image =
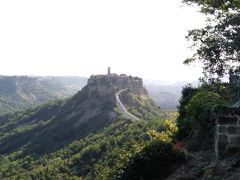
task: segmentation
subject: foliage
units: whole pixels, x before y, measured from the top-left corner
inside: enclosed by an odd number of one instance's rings
[[[207,86],[203,86],[203,87],[196,89],[187,88],[183,90],[183,94],[180,105],[179,110],[180,115],[177,121],[180,130],[178,136],[182,139],[187,137],[190,141],[192,148],[197,147],[198,149],[205,148],[209,148],[213,143],[213,139],[215,124],[215,109],[220,105],[226,104],[222,97],[217,93],[212,91],[211,87]]]
[[[145,146],[142,151],[141,151],[131,158],[130,159],[124,168],[122,173],[120,174],[120,178],[118,179],[130,180],[147,179],[151,180],[152,179],[161,179],[165,178],[170,175],[171,172],[175,169],[177,165],[183,163],[185,160],[185,156],[184,151],[183,151],[179,149],[174,149],[171,143],[167,142],[164,142],[158,139],[155,139]]]
[[[141,96],[135,95],[131,93],[122,93],[120,97],[123,103],[129,112],[138,117],[144,119],[150,119],[155,117],[159,115],[159,107],[156,106],[151,99],[148,98],[148,96]]]
[[[154,130],[152,130],[148,131],[148,136],[149,134],[150,138],[155,140],[158,139],[164,142],[170,142],[168,143],[172,142],[173,139],[172,138],[174,137],[178,130],[178,128],[176,124],[175,120],[177,117],[177,113],[173,113],[171,119],[167,119],[163,121],[163,126],[164,130],[160,132],[158,132]]]
[[[191,127],[191,123],[188,118],[187,115],[187,110],[186,108],[188,103],[195,94],[197,93],[198,89],[190,86],[187,86],[183,88],[182,92],[182,96],[179,102],[180,104],[179,108],[178,106],[178,111],[179,115],[177,119],[177,126],[179,130],[177,134],[177,138],[181,140],[185,139],[187,137],[191,134],[192,130]]]
[[[192,45],[195,52],[193,56],[185,61],[184,63],[188,64],[193,62],[197,60],[203,62],[204,75],[204,79],[210,82],[210,83],[219,81],[228,73],[230,69],[236,69],[239,63],[239,59],[240,43],[239,45],[240,37],[240,15],[237,11],[237,13],[219,13],[215,16],[207,21],[209,21],[207,26],[201,29],[196,29],[189,31],[187,39],[192,41]]]
[[[185,0],[182,2],[189,3],[195,3],[201,6],[203,12],[212,14],[208,17],[206,26],[200,29],[194,29],[189,31],[187,38],[192,43],[192,47],[195,51],[193,56],[184,61],[185,64],[189,64],[198,61],[202,62],[203,66],[203,70],[204,76],[201,80],[211,83],[216,82],[220,82],[230,69],[237,69],[239,65],[240,39],[240,1],[236,0],[227,1],[223,0],[218,1],[212,0]]]
[[[208,147],[212,145],[214,141],[213,142],[214,136],[213,138],[215,126],[215,117],[214,110],[220,105],[224,104],[224,103],[219,95],[219,94],[205,90],[203,90],[195,94],[192,99],[189,102],[187,106],[187,113],[189,118],[191,122],[192,129],[193,131],[192,144],[196,144],[196,145],[199,149],[199,142],[202,142],[202,145]]]
[[[128,159],[143,149],[150,139],[147,133],[150,130],[160,131],[165,129],[163,121],[164,118],[168,118],[169,122],[174,117],[170,118],[167,112],[162,113],[151,119],[146,119],[146,121],[132,122],[123,120],[119,118],[104,128],[94,133],[91,133],[85,137],[76,139],[68,144],[64,144],[64,147],[48,154],[38,154],[28,151],[26,146],[19,148],[15,148],[13,152],[0,156],[0,175],[1,179],[77,179],[81,177],[85,179],[116,179],[118,175],[118,172],[121,172]],[[1,137],[6,137],[8,132],[9,131],[4,131]],[[51,111],[51,106],[47,106],[42,109],[48,109]],[[13,128],[12,134],[18,134]],[[23,139],[20,133],[17,139]],[[14,119],[11,123],[17,123]],[[30,130],[22,129],[23,132]],[[38,131],[35,127],[33,131]],[[2,148],[6,146],[3,143]],[[31,114],[36,112],[28,112]],[[30,146],[35,145],[30,143]],[[22,116],[20,113],[18,116]],[[64,142],[64,138],[61,138]],[[42,146],[38,148],[43,148]]]
[[[195,3],[200,6],[202,7],[202,12],[208,13],[212,13],[216,10],[221,10],[226,11],[234,9],[238,9],[240,8],[240,4],[239,0],[183,0],[184,3],[192,4]]]

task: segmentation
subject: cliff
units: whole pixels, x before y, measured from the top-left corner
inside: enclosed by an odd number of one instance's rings
[[[137,77],[128,76],[123,74],[121,75],[114,74],[111,74],[107,75],[99,75],[91,76],[88,82],[87,86],[89,90],[89,96],[91,96],[97,93],[100,97],[108,96],[116,93],[121,90],[128,88],[130,92],[136,95],[147,95],[147,92],[143,86],[143,81],[141,78]]]

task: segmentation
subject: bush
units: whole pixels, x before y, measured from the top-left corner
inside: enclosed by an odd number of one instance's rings
[[[187,112],[186,107],[188,103],[191,99],[198,91],[198,89],[190,86],[186,86],[182,91],[182,96],[179,102],[180,104],[180,106],[178,108],[179,115],[177,119],[177,123],[178,129],[177,138],[181,140],[185,139],[186,137],[190,136],[191,132],[192,132],[191,125],[191,124],[187,117]]]
[[[180,114],[177,123],[179,128],[179,132],[178,136],[180,140],[181,140],[187,137],[190,143],[190,148],[194,149],[198,148],[199,149],[207,149],[212,147],[214,138],[213,138],[215,126],[215,115],[214,110],[220,105],[225,104],[225,101],[221,100],[223,99],[219,94],[212,91],[212,88],[208,87],[202,87],[198,89],[194,89],[189,87],[184,89],[182,98],[180,102],[180,106],[179,111]]]
[[[155,179],[161,179],[165,178],[170,175],[175,168],[177,168],[177,166],[185,161],[185,151],[181,149],[177,148],[173,148],[175,147],[170,143],[161,141],[157,139],[152,141],[149,144],[143,148],[143,150],[138,153],[130,159],[124,168],[122,173],[120,174],[119,179],[125,180],[129,180],[148,179],[148,180]]]
[[[178,115],[177,113],[172,113],[170,119],[167,119],[163,121],[163,125],[162,129],[163,128],[161,132],[158,132],[154,130],[149,130],[147,133],[150,138],[154,140],[154,139],[158,139],[164,142],[172,142],[173,140],[173,136],[174,138],[177,132],[178,132],[178,128],[176,124],[176,119]]]
[[[193,131],[192,141],[191,143],[193,147],[195,146],[205,148],[209,148],[209,144],[212,147],[214,138],[213,138],[215,127],[215,115],[214,110],[220,105],[224,104],[224,103],[221,99],[220,95],[216,93],[205,90],[202,90],[192,97],[187,106],[187,111],[188,117],[191,122],[191,124]]]

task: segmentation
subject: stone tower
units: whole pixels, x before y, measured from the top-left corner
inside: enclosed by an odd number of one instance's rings
[[[108,75],[112,74],[111,73],[111,69],[112,68],[108,67]]]

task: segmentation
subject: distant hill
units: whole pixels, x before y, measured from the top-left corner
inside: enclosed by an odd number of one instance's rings
[[[164,85],[160,85],[161,83],[154,82],[148,81],[143,81],[145,82],[145,86],[148,91],[150,98],[152,98],[155,103],[163,109],[170,110],[176,110],[176,109],[179,104],[179,100],[181,96],[181,92],[183,87],[189,84],[188,82],[179,82],[172,84],[168,85],[162,84]],[[194,85],[192,86],[197,86],[197,82],[194,82],[190,84]]]
[[[46,103],[51,100],[62,99],[72,96],[78,91],[82,89],[82,87],[86,85],[87,78],[79,77],[42,77],[20,76],[0,76],[0,115],[20,110],[22,110]]]

